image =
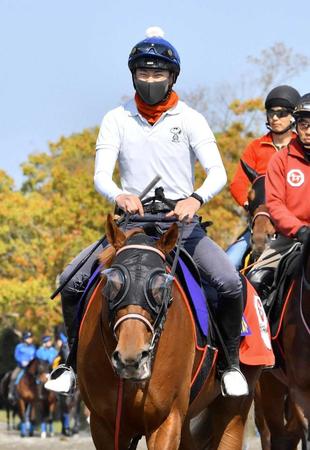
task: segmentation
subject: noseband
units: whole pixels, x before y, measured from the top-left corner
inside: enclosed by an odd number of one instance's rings
[[[129,271],[125,264],[119,264],[118,262],[102,273],[108,275],[109,271],[120,270],[124,274],[123,283],[120,289],[119,298],[116,295],[115,305],[109,298],[110,324],[115,338],[117,341],[116,331],[121,324],[128,320],[137,320],[143,323],[152,334],[149,352],[152,356],[156,344],[161,334],[165,320],[167,310],[172,301],[171,295],[172,283],[174,278],[172,274],[166,273],[163,267],[150,268],[150,272],[145,282],[143,281],[144,286],[143,290],[144,296],[143,305],[138,302],[132,302],[126,297],[129,297],[131,285],[134,284]],[[127,244],[116,252],[116,257],[127,250],[135,250],[142,251],[142,258],[146,251],[159,255],[161,259],[165,262],[166,258],[163,252],[153,246],[144,244]],[[154,319],[153,323],[143,315],[139,313],[129,313],[122,316],[113,324],[115,314],[119,308],[134,304],[137,304],[148,311]],[[156,304],[155,300],[150,299],[148,286],[152,285],[153,279],[162,280],[161,288],[160,303]]]
[[[272,224],[272,222],[271,217],[269,213],[267,212],[262,212],[264,211],[260,212],[259,212],[255,214],[251,222],[251,232],[253,235],[253,229],[255,222],[256,218],[260,216],[264,216],[268,217]]]

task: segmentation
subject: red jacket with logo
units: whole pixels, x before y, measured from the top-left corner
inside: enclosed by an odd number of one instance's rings
[[[261,175],[265,174],[267,169],[268,164],[272,156],[278,151],[274,144],[273,144],[271,131],[263,136],[250,142],[241,156],[241,159],[249,165],[253,169]],[[236,200],[242,207],[247,200],[250,183],[240,163],[239,163],[235,174],[230,186],[231,193],[235,200]],[[296,134],[292,132],[292,137],[295,138]]]
[[[266,203],[273,221],[277,230],[282,234],[289,237],[294,237],[298,230],[304,225],[310,225],[310,203],[309,199],[310,193],[310,163],[305,160],[303,150],[296,137],[290,143],[287,148],[283,149],[272,157],[268,166],[265,183],[266,189]]]

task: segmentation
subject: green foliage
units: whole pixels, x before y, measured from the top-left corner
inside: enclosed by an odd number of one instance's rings
[[[56,143],[50,143],[48,152],[28,156],[28,161],[22,166],[26,180],[20,191],[14,191],[11,180],[4,173],[0,173],[0,201],[1,205],[0,216],[0,309],[2,325],[11,325],[23,329],[33,327],[38,334],[49,329],[61,320],[59,299],[50,302],[49,297],[55,286],[55,280],[66,264],[84,248],[102,236],[104,229],[105,216],[112,207],[94,191],[93,182],[95,142],[99,130],[93,128],[67,138],[63,137]]]

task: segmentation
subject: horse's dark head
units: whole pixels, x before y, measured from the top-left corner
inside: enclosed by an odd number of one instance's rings
[[[37,368],[37,378],[43,383],[47,381],[50,370],[51,369],[50,364],[48,361],[44,361],[39,359],[38,361]]]
[[[266,246],[275,232],[268,210],[265,204],[266,199],[265,196],[265,175],[261,175],[253,169],[246,163],[244,161],[240,160],[243,169],[249,180],[252,184],[248,194],[248,207],[251,225],[252,243],[252,247],[254,256],[254,260],[258,258],[264,250]]]
[[[260,205],[265,204],[265,175],[262,175],[257,172],[241,159],[240,162],[244,172],[248,178],[251,183],[251,188],[248,194],[248,201],[249,205],[248,208],[250,216],[253,217],[255,213],[255,211]]]
[[[167,254],[174,248],[178,235],[178,228],[176,224],[172,225],[168,231],[157,241],[140,230],[134,231],[127,235],[117,227],[113,220],[109,216],[107,226],[107,238],[115,252],[114,256],[108,269],[103,270],[102,274],[105,282],[103,290],[103,298],[107,299],[111,326],[117,341],[117,346],[112,356],[112,363],[117,373],[120,377],[139,381],[149,378],[151,371],[151,361],[155,342],[160,333],[165,314],[169,303],[172,279],[167,272],[165,259]]]

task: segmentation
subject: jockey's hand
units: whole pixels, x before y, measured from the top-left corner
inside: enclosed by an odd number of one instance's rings
[[[244,201],[243,207],[245,210],[246,211],[250,210],[249,209],[249,203],[247,200],[245,203]]]
[[[166,213],[166,217],[171,217],[175,216],[181,221],[187,216],[188,216],[186,221],[191,222],[196,212],[200,209],[201,205],[201,203],[196,199],[192,197],[191,197],[186,198],[186,199],[178,201],[173,211],[170,211],[167,215]]]
[[[28,361],[21,361],[21,366],[23,367],[27,367],[28,363]]]
[[[117,205],[125,211],[131,214],[137,213],[142,216],[144,216],[144,213],[142,204],[138,196],[131,194],[121,194],[116,197],[115,201],[116,201]]]

